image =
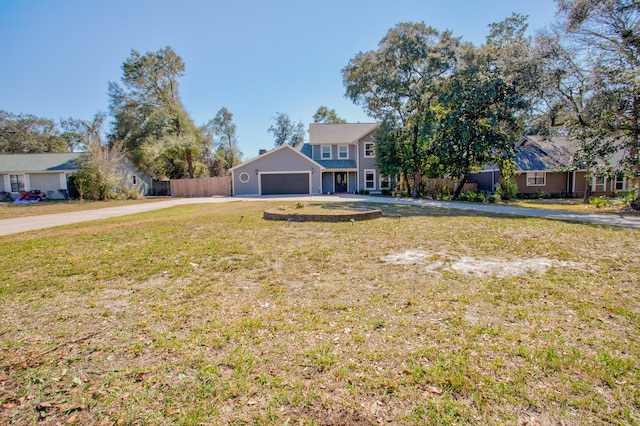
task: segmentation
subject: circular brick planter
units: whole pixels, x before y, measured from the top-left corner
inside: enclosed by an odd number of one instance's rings
[[[276,209],[264,210],[263,219],[268,220],[278,220],[298,222],[312,221],[317,222],[341,222],[358,221],[376,219],[382,216],[381,210],[372,208],[354,208],[354,209],[335,211],[328,211],[326,214],[320,213],[289,212]]]

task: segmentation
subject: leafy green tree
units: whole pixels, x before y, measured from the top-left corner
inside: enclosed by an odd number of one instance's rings
[[[537,69],[534,64],[530,40],[526,36],[526,17],[515,14],[500,22],[489,25],[491,29],[486,44],[478,48],[470,44],[464,45],[459,51],[459,59],[456,69],[443,85],[439,98],[439,119],[440,129],[438,142],[435,146],[436,155],[449,174],[460,178],[454,193],[454,199],[459,196],[470,172],[475,168],[491,162],[500,166],[502,179],[512,177],[508,174],[515,151],[515,143],[524,129],[527,116],[535,96],[535,83],[538,79]]]
[[[240,159],[242,155],[238,148],[238,143],[236,133],[236,126],[233,122],[233,114],[228,111],[224,106],[218,112],[214,118],[205,125],[205,136],[210,138],[214,150],[213,163],[210,167],[211,174],[215,176],[222,176],[226,174],[229,169],[240,163]]]
[[[69,152],[72,148],[62,136],[56,124],[53,120],[39,117],[29,114],[15,114],[5,111],[0,110],[0,153],[6,154],[19,153]]]
[[[346,95],[354,102],[363,106],[369,116],[396,128],[384,134],[394,139],[376,157],[379,165],[384,171],[402,167],[404,176],[411,176],[414,182],[413,196],[418,197],[419,185],[423,174],[427,172],[436,130],[435,102],[442,82],[454,69],[459,40],[447,31],[441,33],[423,23],[400,23],[390,30],[380,42],[377,50],[357,54],[342,71]],[[388,152],[403,156],[399,158],[387,158]]]
[[[278,147],[283,145],[288,144],[294,147],[299,145],[304,142],[305,129],[303,123],[299,122],[296,124],[292,121],[286,113],[277,113],[275,118],[274,116],[275,124],[269,127],[268,132],[272,133],[274,137],[274,146]]]
[[[313,116],[313,123],[338,124],[342,124],[347,121],[339,117],[334,109],[329,109],[325,106],[320,106],[316,112]]]
[[[565,30],[573,42],[591,51],[590,69],[593,74],[593,81],[598,83],[598,98],[609,100],[600,104],[602,108],[599,112],[597,126],[607,130],[609,137],[620,139],[622,149],[626,152],[625,161],[629,171],[636,179],[636,188],[640,189],[640,78],[640,4],[637,0],[556,0]]]
[[[134,162],[157,177],[181,178],[186,177],[192,178],[207,172],[202,162],[204,149],[203,144],[205,140],[185,110],[180,99],[178,89],[178,78],[184,74],[185,64],[170,46],[155,52],[149,52],[142,54],[133,50],[122,65],[123,75],[121,79],[122,87],[114,82],[109,83],[110,111],[114,118],[111,139],[124,141],[125,147],[132,155]]]

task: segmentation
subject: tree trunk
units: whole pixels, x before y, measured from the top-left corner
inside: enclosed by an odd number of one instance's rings
[[[406,191],[407,194],[411,193],[411,186],[406,172],[403,172],[402,175],[402,180],[401,191]]]
[[[422,175],[420,171],[416,171],[414,174],[414,179],[412,197],[416,199],[419,198],[420,190],[420,186],[422,178]]]
[[[453,197],[454,200],[457,200],[462,191],[462,190],[468,179],[468,175],[465,174],[459,181],[457,186],[454,192]]]
[[[591,171],[590,166],[587,166],[585,176],[585,188],[584,192],[583,201],[584,204],[588,204],[590,196],[590,179],[591,181],[590,173],[591,175],[590,169]]]
[[[640,115],[640,96],[635,93],[633,100],[633,110],[632,123],[633,132],[630,150],[630,154],[632,161],[634,161],[633,169],[635,177],[636,197],[636,201],[640,199],[640,133],[640,129],[638,125],[638,115]],[[640,202],[637,202],[636,205],[640,205]]]
[[[192,153],[191,149],[187,148],[185,152],[185,158],[187,163],[189,176],[191,179],[195,178],[195,175],[193,163]]]

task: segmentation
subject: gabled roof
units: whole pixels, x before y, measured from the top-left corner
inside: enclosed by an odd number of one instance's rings
[[[514,160],[516,164],[516,170],[523,171],[540,171],[567,168],[571,166],[573,157],[579,148],[579,142],[562,137],[524,136],[516,145],[516,154]]]
[[[79,167],[76,164],[76,160],[83,154],[75,152],[73,153],[45,153],[23,154],[8,154],[0,155],[0,173],[4,174],[15,173],[55,172],[70,172],[77,171]]]
[[[318,144],[344,144],[355,143],[376,129],[379,125],[376,123],[356,123],[334,124],[329,124],[313,123],[309,125],[310,143],[315,145]]]
[[[315,165],[321,170],[323,169],[322,165],[313,160],[310,156],[301,153],[301,150],[305,144],[297,147],[293,147],[287,144],[281,146],[271,150],[256,157],[246,162],[237,165],[228,170],[232,172],[238,168],[246,166],[252,163],[260,160],[266,157],[274,154],[283,150],[287,149],[291,150],[302,157],[306,160]]]
[[[516,165],[516,170],[521,171],[548,171],[575,168],[574,157],[580,150],[580,141],[558,136],[551,137],[530,135],[528,136],[523,136],[516,145],[516,154],[514,158]],[[614,168],[621,168],[624,157],[624,150],[618,149],[607,160],[610,165]]]

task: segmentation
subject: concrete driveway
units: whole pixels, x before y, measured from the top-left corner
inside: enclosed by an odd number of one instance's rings
[[[319,196],[259,197],[219,197],[197,198],[177,198],[154,202],[133,205],[55,214],[24,217],[0,220],[0,236],[20,233],[58,226],[109,218],[168,208],[180,205],[210,203],[272,201],[276,200],[287,201],[367,202],[372,203],[391,203],[420,206],[426,208],[433,208],[470,211],[492,214],[500,214],[521,217],[537,217],[558,220],[589,223],[602,225],[640,229],[640,216],[629,216],[609,214],[597,214],[527,208],[512,207],[490,204],[404,199],[346,194],[341,195]]]

